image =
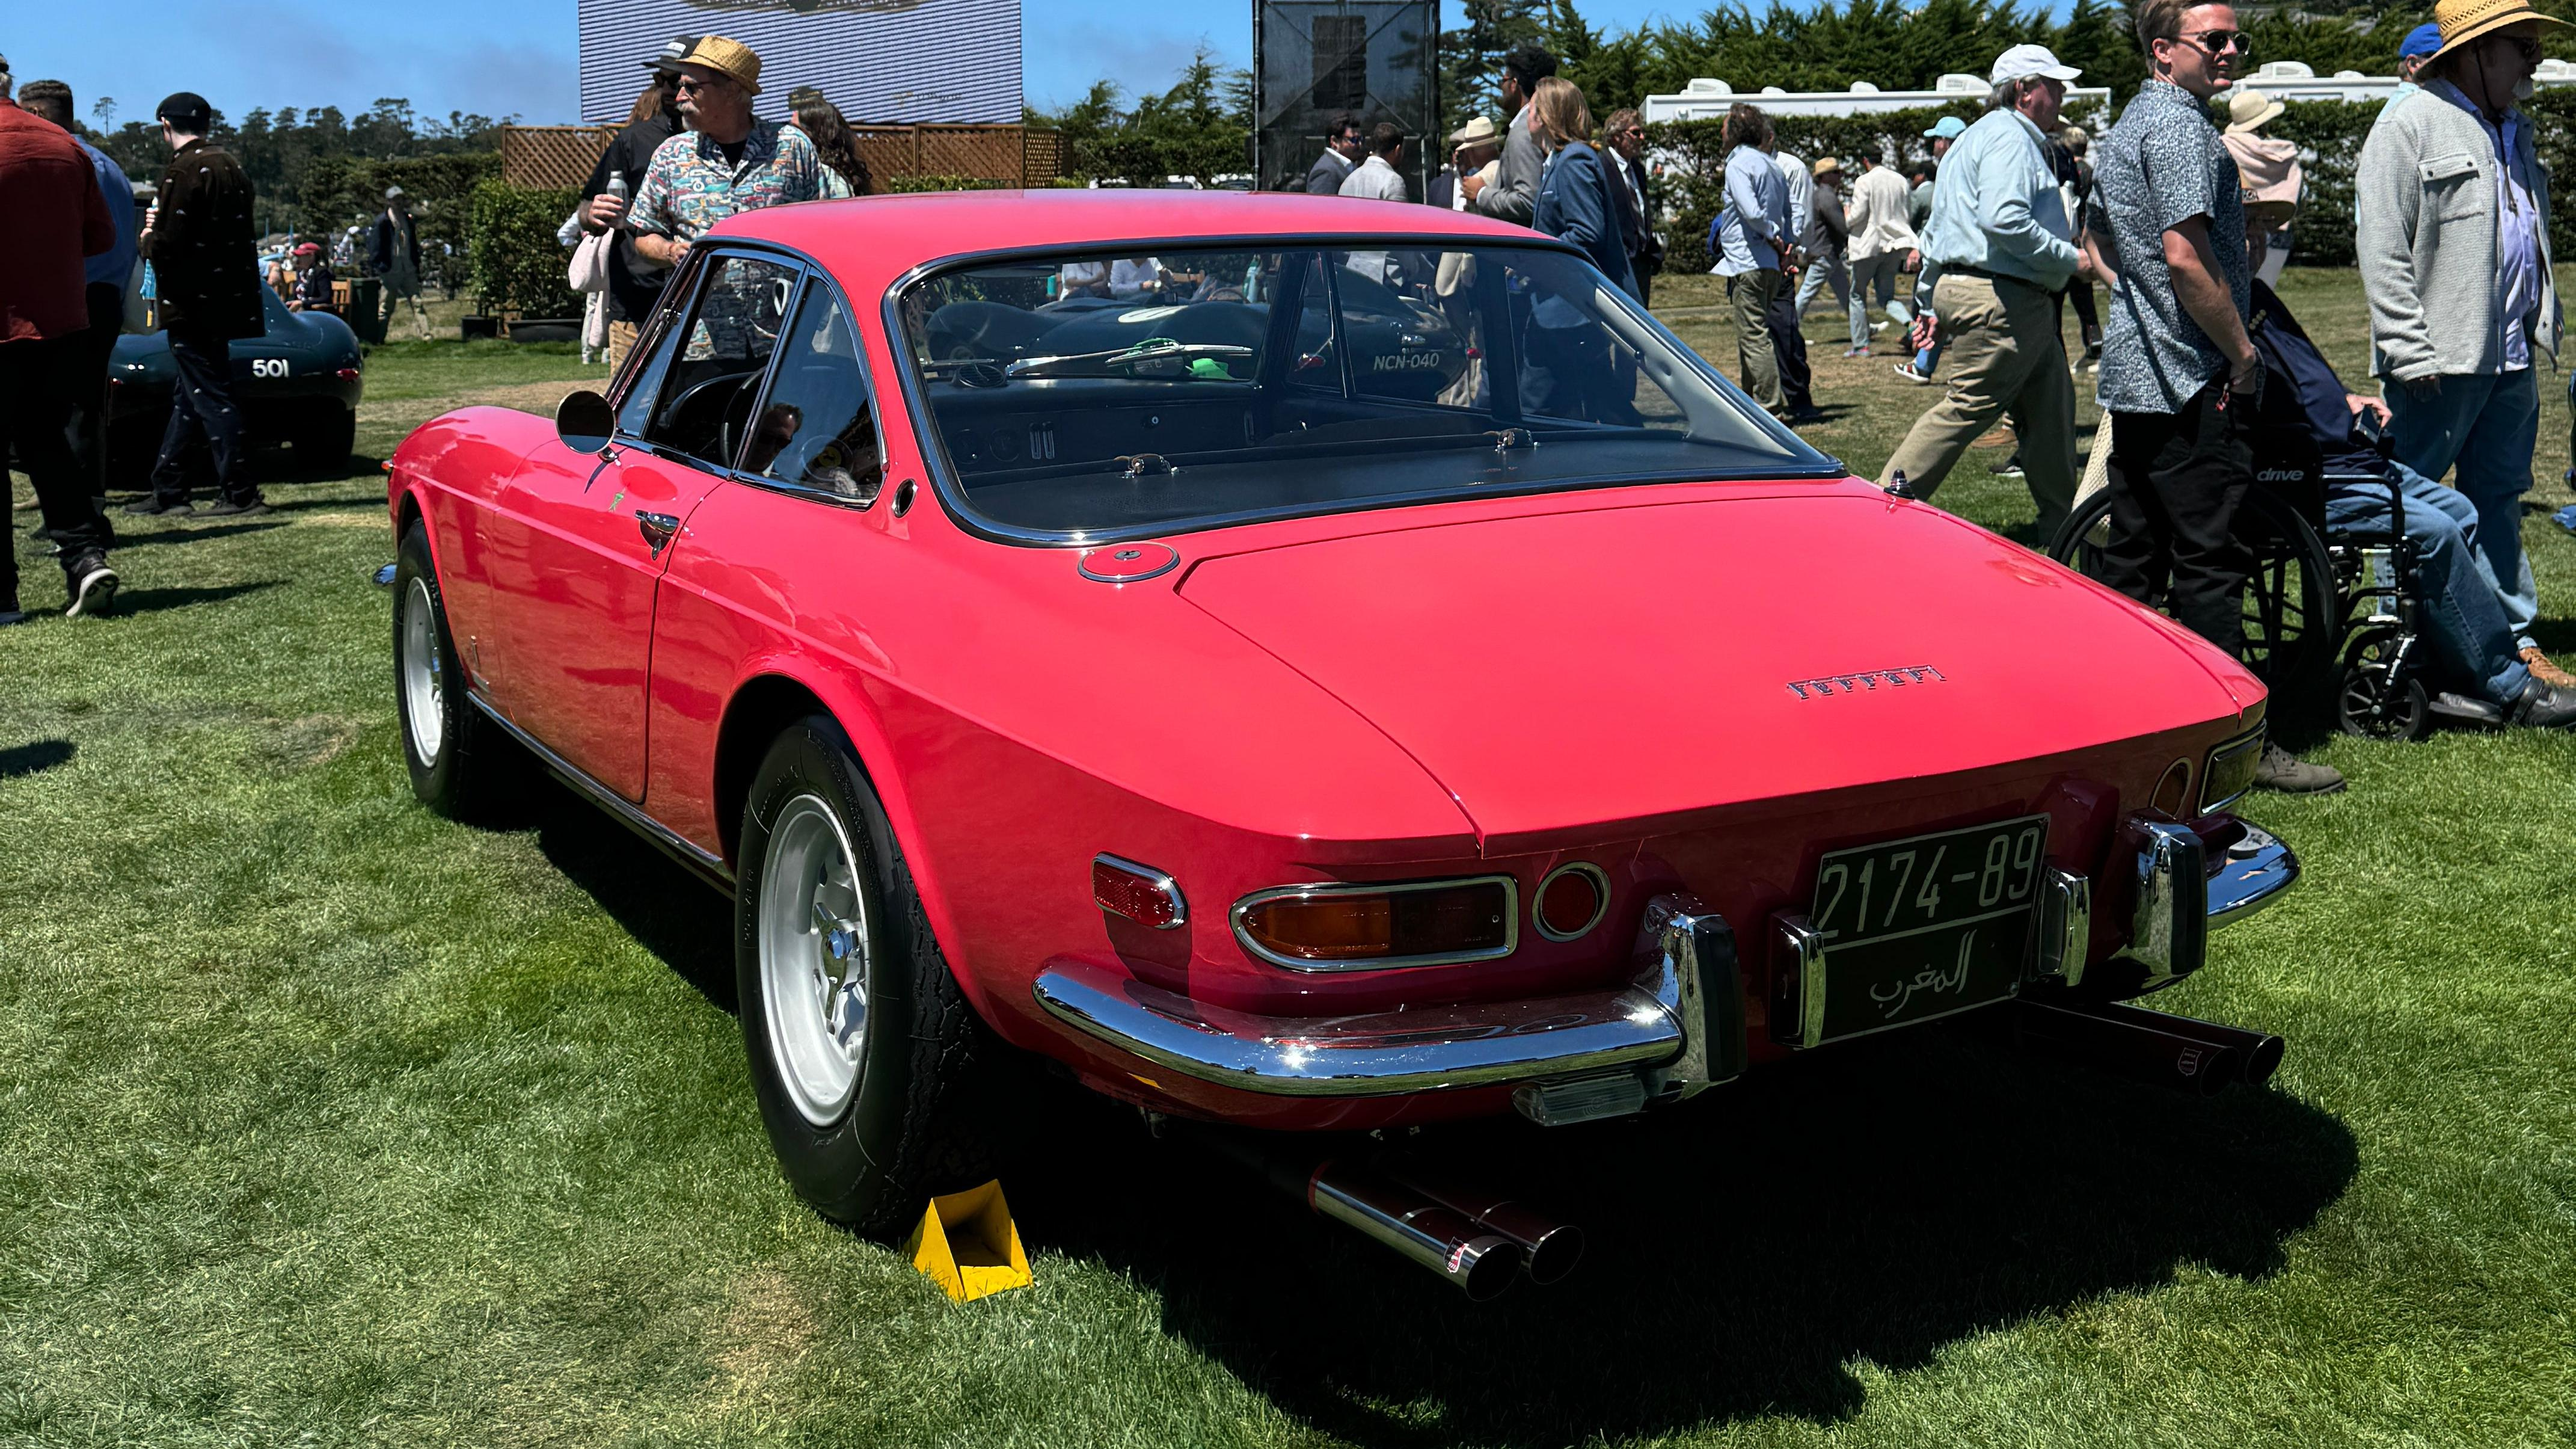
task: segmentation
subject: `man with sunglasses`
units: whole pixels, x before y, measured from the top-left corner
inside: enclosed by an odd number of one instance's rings
[[[2099,145],[2094,174],[2110,234],[2097,238],[2118,276],[2100,360],[2098,402],[2107,414],[2111,536],[2103,557],[2103,582],[2144,603],[2162,591],[2176,619],[2235,657],[2244,654],[2242,611],[2250,557],[2233,535],[2234,517],[2255,476],[2250,436],[2265,369],[2248,330],[2251,278],[2238,171],[2211,120],[2207,101],[2230,86],[2250,47],[2230,5],[2144,0],[2134,10],[2150,76]],[[2328,793],[2345,787],[2341,774],[2266,745],[2256,784],[2293,793]]]
[[[649,262],[676,268],[696,239],[717,223],[739,212],[816,199],[821,195],[822,161],[803,131],[754,118],[751,99],[759,93],[760,58],[747,47],[726,37],[703,36],[680,62],[676,101],[690,129],[667,139],[654,152],[628,218],[637,251]]]
[[[2365,140],[2356,177],[2357,252],[2372,319],[2374,370],[2382,380],[2398,461],[2437,481],[2456,468],[2451,482],[2478,511],[2476,545],[2498,583],[2523,662],[2552,686],[2575,683],[2536,647],[2537,589],[2521,545],[2520,498],[2529,488],[2538,417],[2535,353],[2558,354],[2562,315],[2551,272],[2548,175],[2537,162],[2531,125],[2514,103],[2527,93],[2539,61],[2541,26],[2566,23],[2532,10],[2527,0],[2440,0],[2435,13],[2442,45],[2419,71],[2420,89],[2389,101]]]

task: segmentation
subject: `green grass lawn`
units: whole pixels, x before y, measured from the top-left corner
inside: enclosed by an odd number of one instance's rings
[[[1381,1250],[1145,1138],[1133,1116],[1054,1086],[1029,1098],[1037,1145],[1006,1176],[1037,1286],[956,1307],[892,1253],[815,1220],[772,1167],[731,1017],[726,907],[616,826],[548,787],[510,830],[451,825],[412,803],[391,708],[388,598],[367,576],[392,555],[373,458],[441,407],[485,397],[530,405],[595,373],[564,349],[408,344],[374,354],[354,477],[273,485],[271,518],[126,523],[119,614],[0,633],[0,1444],[1091,1444],[2568,1445],[2576,1432],[2576,740],[2525,734],[2322,746],[2351,793],[2249,808],[2302,851],[2308,883],[2280,907],[2218,938],[2210,967],[2157,1004],[2283,1032],[2291,1051],[2272,1089],[2194,1103],[1927,1030],[1836,1047],[1646,1120],[1550,1134],[1507,1120],[1449,1134],[1592,1232],[1591,1257],[1569,1282],[1477,1308]],[[1825,422],[1809,436],[1867,475],[1933,394],[1840,353],[1838,317],[1809,325]],[[2352,380],[2362,375],[2365,319],[2351,273],[2293,273],[2285,295]],[[2576,654],[2576,541],[2535,513],[2528,529],[2555,644]],[[1660,283],[1682,336],[1732,371],[1732,341],[1702,278]],[[2028,496],[1971,463],[1940,501],[1993,527],[2028,525]],[[2549,380],[2535,498],[2556,501],[2567,411]],[[60,607],[59,577],[21,536],[30,607]]]

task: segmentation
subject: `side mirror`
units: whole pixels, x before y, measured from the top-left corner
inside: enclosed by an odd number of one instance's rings
[[[607,450],[615,429],[615,414],[607,400],[596,391],[582,390],[566,395],[558,405],[555,418],[559,439],[569,448],[578,453],[601,454]]]

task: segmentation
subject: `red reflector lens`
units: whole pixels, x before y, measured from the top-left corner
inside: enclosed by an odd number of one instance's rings
[[[1608,903],[1603,878],[1591,866],[1579,864],[1560,868],[1542,883],[1535,912],[1542,932],[1552,939],[1569,940],[1584,934],[1596,924]]]
[[[1101,854],[1092,864],[1092,886],[1095,902],[1102,910],[1162,931],[1175,928],[1186,922],[1185,900],[1171,875],[1152,867]]]
[[[1496,880],[1385,890],[1329,890],[1278,895],[1243,907],[1237,920],[1245,940],[1259,951],[1293,963],[1337,963],[1410,958],[1459,959],[1503,954],[1511,944],[1512,901],[1507,885]]]
[[[334,375],[340,380],[356,380],[362,375],[357,368],[339,368]]]

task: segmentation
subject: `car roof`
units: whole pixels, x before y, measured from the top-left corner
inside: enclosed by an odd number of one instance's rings
[[[713,227],[710,236],[768,240],[803,251],[840,274],[900,272],[941,258],[998,251],[1092,244],[1195,245],[1240,238],[1339,236],[1459,237],[1463,240],[1563,246],[1527,228],[1433,206],[1289,193],[1133,189],[1003,190],[901,194],[789,205],[738,214]]]

